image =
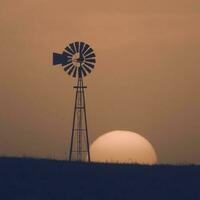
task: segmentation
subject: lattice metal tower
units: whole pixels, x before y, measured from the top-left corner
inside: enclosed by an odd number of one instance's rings
[[[90,162],[89,140],[87,123],[86,108],[84,89],[87,88],[83,82],[83,77],[90,73],[94,67],[96,61],[96,57],[92,48],[87,44],[83,42],[75,42],[69,44],[65,49],[62,54],[53,53],[53,65],[61,64],[64,69],[64,71],[71,75],[75,78],[77,77],[77,85],[73,87],[76,89],[75,102],[72,130],[71,135],[71,139],[69,153],[69,159],[70,161],[74,160],[79,161],[86,161]]]

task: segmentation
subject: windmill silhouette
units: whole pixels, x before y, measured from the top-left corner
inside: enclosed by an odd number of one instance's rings
[[[83,81],[83,77],[84,77],[91,73],[94,68],[96,61],[96,57],[94,52],[92,48],[87,44],[83,42],[75,42],[69,44],[65,49],[62,54],[53,53],[53,65],[61,64],[65,72],[69,75],[75,78],[77,77],[77,85],[73,87],[76,89],[75,102],[73,119],[70,148],[69,155],[69,161],[75,160],[78,161],[86,161],[90,162],[90,158],[89,141],[87,121],[86,110],[85,96],[84,89],[88,87],[85,87]]]

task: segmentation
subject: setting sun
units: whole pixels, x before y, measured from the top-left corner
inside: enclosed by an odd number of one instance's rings
[[[145,138],[140,135],[136,133],[127,131],[117,130],[118,131],[113,131],[105,134],[101,136],[94,141],[90,148],[91,156],[91,160],[94,162],[107,162],[128,163],[149,164],[153,164],[157,163],[157,157],[154,149],[152,145]]]

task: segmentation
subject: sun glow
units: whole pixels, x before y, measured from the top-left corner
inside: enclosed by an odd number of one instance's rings
[[[145,138],[140,135],[139,134],[128,131],[116,130],[118,131],[113,131],[105,134],[96,139],[90,147],[91,159],[93,162],[97,162],[128,163],[149,164],[153,164],[157,163],[157,157],[154,149],[152,145]]]

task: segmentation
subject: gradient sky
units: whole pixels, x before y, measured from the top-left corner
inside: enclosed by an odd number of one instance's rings
[[[0,64],[1,68],[0,79],[0,155],[47,157],[61,159],[65,159],[66,151],[69,147],[70,132],[72,124],[72,118],[74,102],[74,91],[72,87],[76,80],[68,76],[61,68],[52,66],[52,51],[61,52],[70,42],[82,40],[90,44],[96,52],[97,58],[96,70],[84,80],[88,87],[86,94],[90,139],[91,143],[99,136],[106,132],[118,129],[134,131],[148,139],[154,147],[160,163],[200,163],[200,92],[199,88],[200,82],[200,4],[199,0],[136,0],[103,0],[99,1],[91,0],[77,1],[59,0],[55,1],[43,0],[1,0],[0,15]]]

